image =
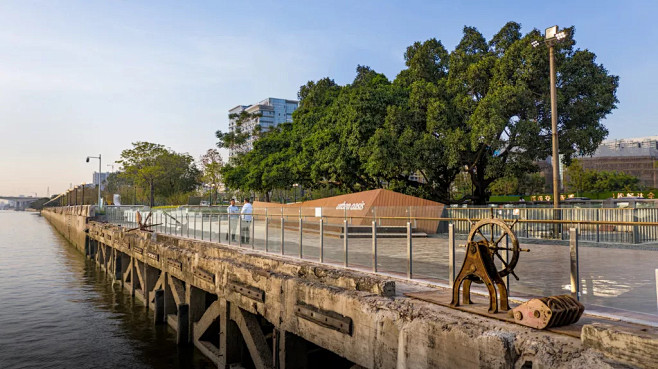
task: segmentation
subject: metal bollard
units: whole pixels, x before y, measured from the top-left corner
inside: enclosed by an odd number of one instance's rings
[[[413,277],[413,255],[412,232],[412,224],[411,222],[407,222],[407,262],[408,260],[407,267],[407,275],[408,279],[412,279]]]
[[[576,228],[570,228],[570,243],[569,241],[570,249],[570,267],[571,289],[571,295],[579,301],[580,295],[579,276],[578,245],[578,232]]]
[[[456,275],[455,256],[455,243],[454,228],[454,224],[448,224],[448,242],[449,264],[449,285],[452,289]]]
[[[344,267],[348,267],[349,263],[348,262],[348,222],[349,221],[345,220],[343,222],[344,240],[343,244],[344,248]]]
[[[373,272],[377,272],[377,223],[376,221],[372,221],[372,270]]]

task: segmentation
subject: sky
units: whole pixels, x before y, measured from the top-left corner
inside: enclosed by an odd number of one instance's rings
[[[300,85],[329,76],[341,85],[353,81],[356,65],[366,65],[392,79],[404,68],[404,50],[414,42],[437,37],[449,51],[461,40],[463,26],[474,26],[489,39],[508,21],[520,22],[523,33],[556,25],[562,27],[575,26],[576,47],[591,50],[610,73],[620,76],[618,108],[604,120],[612,139],[658,135],[658,105],[654,102],[658,76],[655,72],[658,36],[657,1],[339,1],[114,1],[0,0],[0,195],[53,195],[80,183],[90,183],[99,161],[85,162],[85,157],[102,155],[102,171],[109,171],[121,152],[137,141],[154,142],[197,157],[216,145],[215,130],[228,130],[228,110],[235,106],[252,104],[269,97],[296,99]]]

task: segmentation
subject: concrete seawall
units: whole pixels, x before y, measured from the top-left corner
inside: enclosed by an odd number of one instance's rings
[[[74,206],[51,208],[44,209],[40,214],[47,219],[50,224],[72,244],[82,252],[85,252],[85,247],[87,239],[88,220],[94,217],[94,206],[89,205]]]
[[[156,324],[168,324],[176,331],[179,344],[193,344],[222,369],[234,364],[259,368],[312,368],[317,367],[376,368],[615,368],[621,365],[619,361],[650,368],[654,354],[619,354],[611,358],[602,355],[607,345],[597,338],[586,347],[579,338],[528,328],[482,317],[402,296],[401,292],[419,290],[418,285],[377,275],[266,254],[248,249],[139,231],[129,231],[118,226],[91,221],[92,210],[86,206],[43,210],[42,215],[76,247],[98,263],[113,280],[154,310]]]

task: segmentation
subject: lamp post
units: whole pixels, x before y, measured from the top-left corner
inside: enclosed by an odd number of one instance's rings
[[[549,47],[550,83],[551,109],[552,139],[552,158],[553,180],[553,206],[555,209],[559,208],[559,150],[558,146],[557,111],[556,80],[554,45],[565,39],[567,35],[565,30],[558,31],[558,26],[554,26],[546,29],[544,42]],[[540,41],[535,40],[531,43],[534,48],[540,46]]]
[[[101,204],[101,173],[102,163],[101,154],[100,154],[96,157],[92,156],[88,156],[86,159],[87,164],[88,163],[90,159],[98,159],[99,161],[98,183],[98,206],[100,210]]]
[[[294,203],[296,203],[297,197],[297,188],[299,185],[300,184],[296,183],[291,186],[293,186],[294,198]]]

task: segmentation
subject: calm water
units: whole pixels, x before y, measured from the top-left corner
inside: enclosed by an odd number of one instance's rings
[[[121,290],[120,286],[110,284],[106,276],[54,230],[43,217],[27,212],[0,211],[0,368],[212,368],[212,364],[193,348],[180,349],[176,346],[174,332],[162,325],[154,326],[152,314]]]

